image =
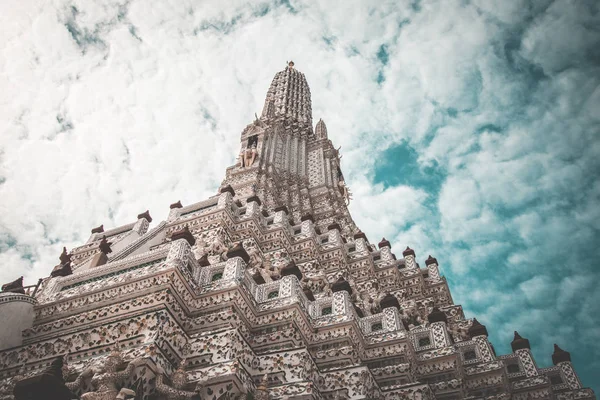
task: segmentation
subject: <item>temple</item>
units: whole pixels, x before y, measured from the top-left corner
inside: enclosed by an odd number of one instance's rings
[[[488,338],[488,329],[475,318],[466,318],[460,305],[455,305],[436,257],[419,257],[407,246],[397,257],[386,238],[374,243],[355,224],[347,207],[352,198],[340,165],[340,153],[331,142],[323,119],[313,125],[310,90],[305,76],[291,64],[276,74],[268,90],[262,113],[243,129],[235,164],[226,169],[223,182],[214,196],[193,204],[172,203],[166,220],[153,224],[149,211],[141,213],[127,225],[105,230],[103,225],[93,229],[86,243],[61,253],[57,266],[47,268],[51,275],[28,287],[19,279],[3,286],[0,301],[0,399],[111,400],[264,399],[596,399],[592,389],[582,387],[568,352],[555,345],[551,368],[537,366],[528,340],[515,331],[511,354],[497,355]]]

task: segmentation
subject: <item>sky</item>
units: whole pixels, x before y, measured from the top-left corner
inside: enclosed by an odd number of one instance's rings
[[[49,275],[62,249],[83,244],[94,226],[114,227],[135,221],[137,214],[149,209],[155,221],[167,218],[168,205],[178,200],[187,205],[215,194],[227,167],[234,162],[242,129],[260,113],[271,78],[291,60],[306,76],[312,92],[313,120],[324,119],[334,145],[342,147],[342,168],[354,198],[350,208],[356,222],[374,244],[386,236],[398,256],[407,245],[414,249],[422,266],[429,253],[437,258],[450,286],[454,301],[487,326],[498,354],[509,353],[514,329],[529,339],[539,366],[550,366],[553,342],[570,352],[583,383],[600,392],[600,172],[600,9],[598,1],[497,0],[424,1],[188,1],[184,0],[120,1],[22,0],[0,2],[0,282],[8,282],[24,274],[27,285]]]

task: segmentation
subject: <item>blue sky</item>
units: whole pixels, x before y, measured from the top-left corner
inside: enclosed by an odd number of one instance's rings
[[[530,339],[538,364],[549,366],[553,342],[570,351],[584,383],[600,392],[600,309],[599,273],[600,185],[600,13],[598,1],[381,1],[275,2],[111,1],[0,2],[0,278],[5,282],[24,274],[29,284],[50,273],[64,244],[69,248],[86,240],[92,226],[126,224],[147,208],[156,219],[166,218],[169,204],[180,199],[186,205],[214,193],[236,153],[240,131],[259,112],[271,78],[291,58],[306,75],[312,92],[314,119],[324,118],[334,144],[342,146],[342,168],[355,196],[350,208],[356,221],[374,243],[385,235],[398,255],[409,244],[421,262],[430,254],[437,257],[450,284],[455,302],[463,304],[468,317],[476,316],[487,325],[498,353],[507,353],[514,329]]]

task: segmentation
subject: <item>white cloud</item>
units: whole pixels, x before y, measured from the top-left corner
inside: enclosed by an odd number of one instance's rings
[[[596,334],[583,315],[594,315],[594,298],[582,296],[598,280],[589,260],[597,258],[598,202],[600,190],[595,178],[600,167],[598,135],[600,84],[597,61],[597,14],[588,12],[586,2],[421,2],[417,8],[410,2],[290,2],[293,12],[284,3],[157,1],[153,2],[71,1],[0,3],[0,238],[0,282],[23,275],[30,284],[51,271],[63,244],[70,248],[87,239],[90,228],[103,222],[108,227],[131,222],[138,213],[148,208],[157,220],[166,217],[169,204],[180,199],[185,205],[213,194],[237,153],[239,133],[259,113],[272,76],[290,59],[305,73],[312,90],[314,119],[324,118],[335,146],[342,146],[342,166],[355,198],[350,206],[356,221],[374,243],[386,235],[398,255],[406,244],[416,249],[418,257],[436,256],[453,284],[454,297],[502,332],[538,322],[540,331],[556,330],[563,336],[571,331],[559,324],[561,317],[582,325],[579,335],[593,354],[600,355]],[[372,183],[373,169],[384,149],[405,140],[416,151],[420,168],[434,166],[448,176],[440,188],[406,185],[386,188]],[[560,292],[552,307],[536,302],[552,289]],[[524,301],[540,308],[530,314],[519,310]],[[384,44],[389,58],[386,65],[376,55]]]
[[[421,220],[426,214],[426,210],[423,204],[427,197],[425,192],[406,186],[397,186],[385,189],[380,185],[374,186],[367,181],[361,180],[352,185],[353,199],[350,209],[358,226],[367,233],[373,233],[369,239],[376,244],[383,236],[390,240],[399,230]]]

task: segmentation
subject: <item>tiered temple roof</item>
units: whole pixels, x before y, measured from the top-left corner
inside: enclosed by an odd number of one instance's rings
[[[276,75],[269,89],[262,115],[242,130],[238,162],[228,169],[216,196],[193,204],[172,203],[168,218],[149,230],[150,213],[139,214],[136,222],[106,231],[103,226],[94,229],[87,243],[62,254],[53,274],[26,291],[19,279],[5,287],[0,295],[0,315],[15,322],[0,331],[6,340],[0,341],[0,399],[30,399],[28,393],[58,393],[56,399],[110,399],[132,397],[145,399],[594,399],[594,392],[581,386],[568,353],[555,345],[552,368],[540,368],[533,357],[528,340],[515,332],[511,353],[498,356],[488,338],[488,329],[476,319],[466,318],[460,305],[455,305],[436,258],[429,256],[420,267],[415,251],[408,247],[397,257],[384,237],[376,247],[354,223],[347,207],[350,195],[342,174],[339,153],[328,138],[325,123],[320,119],[313,132],[310,91],[304,76],[291,63]]]

